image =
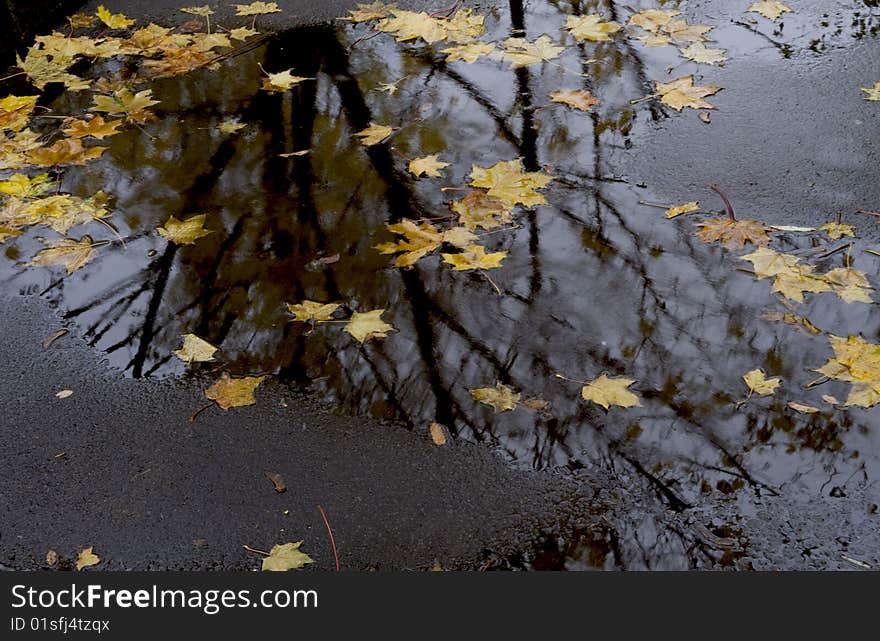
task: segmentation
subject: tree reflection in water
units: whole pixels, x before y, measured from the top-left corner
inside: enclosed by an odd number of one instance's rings
[[[236,373],[270,373],[310,388],[348,411],[400,419],[416,430],[438,421],[459,438],[494,445],[512,460],[539,469],[563,465],[637,476],[674,512],[733,496],[747,502],[783,492],[811,495],[826,486],[876,477],[878,443],[868,413],[824,411],[807,417],[785,409],[783,396],[813,398],[799,388],[829,352],[826,339],[759,318],[763,311],[781,309],[765,284],[737,271],[733,255],[695,240],[689,221],[672,223],[637,203],[650,194],[614,173],[618,159],[667,113],[655,103],[632,106],[629,100],[650,93],[651,79],[665,77],[666,61],[630,40],[578,44],[556,64],[510,70],[501,62],[445,63],[436,49],[399,44],[386,35],[353,45],[364,29],[328,25],[288,30],[213,70],[157,82],[158,121],[113,138],[109,152],[86,171],[69,172],[63,187],[76,194],[104,189],[116,195],[116,222],[128,244],[107,252],[88,269],[50,283],[46,271],[7,272],[26,291],[44,291],[111,361],[135,377],[182,374],[185,367],[171,355],[183,334],[193,332],[221,348],[223,361]],[[485,245],[511,253],[493,277],[504,292],[499,296],[481,277],[450,271],[434,255],[403,271],[372,247],[387,240],[386,222],[448,215],[448,200],[459,195],[440,186],[464,187],[472,163],[485,166],[519,157],[528,171],[552,170],[549,205],[517,213],[517,229],[484,237]],[[356,310],[383,308],[398,332],[362,347],[337,328],[288,322],[283,303],[304,300],[341,301]],[[627,16],[616,2],[532,2],[527,15],[519,0],[487,21],[495,36],[557,34],[566,14],[596,12],[622,22]],[[681,534],[665,533],[635,517],[612,536],[619,564],[696,563]],[[603,372],[634,377],[645,407],[608,413],[579,399],[579,386],[553,376],[590,379]],[[877,336],[878,324],[865,310],[816,297],[799,311],[823,330]],[[467,392],[497,380],[551,404],[546,411],[518,410],[495,415]],[[152,231],[171,215],[179,217],[205,211],[214,233],[185,248],[166,243]],[[787,394],[735,406],[746,394],[740,376],[756,366],[783,378]],[[548,94],[560,88],[587,88],[603,101],[590,115],[550,106]],[[259,65],[316,79],[283,94],[259,91]],[[450,165],[442,179],[412,179],[402,158],[439,152]],[[401,127],[387,142],[364,149],[351,135],[374,122]],[[235,135],[220,134],[215,125],[232,116],[247,126]],[[336,254],[340,261],[314,268],[315,259]],[[397,83],[394,95],[376,90],[381,83]],[[647,550],[643,538],[653,531],[657,542]],[[279,155],[305,149],[310,153],[284,158]],[[55,109],[70,108],[61,97]]]

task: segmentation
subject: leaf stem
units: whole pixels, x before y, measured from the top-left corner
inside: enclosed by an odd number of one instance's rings
[[[719,194],[723,201],[727,210],[728,215],[731,221],[735,223],[737,221],[733,207],[729,200],[723,192],[713,183],[709,188]]]
[[[247,545],[243,545],[243,548],[247,551],[259,554],[265,556],[270,556],[270,553],[265,551],[254,548],[251,547]]]

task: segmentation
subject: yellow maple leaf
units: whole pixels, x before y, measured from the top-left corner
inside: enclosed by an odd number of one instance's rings
[[[672,20],[675,16],[680,15],[680,11],[674,10],[645,9],[632,15],[628,24],[637,26],[653,33]]]
[[[765,372],[759,368],[749,371],[741,377],[749,389],[750,393],[756,393],[760,395],[770,395],[774,393],[776,389],[781,383],[781,379],[777,378],[773,378],[767,379]]]
[[[254,36],[259,35],[260,32],[256,30],[249,27],[237,27],[229,30],[229,37],[234,40],[243,41],[249,38]]]
[[[462,61],[468,63],[474,63],[479,58],[483,56],[497,55],[497,50],[494,43],[478,42],[473,42],[443,49],[442,52],[447,54],[446,62]]]
[[[870,304],[874,302],[871,296],[873,290],[864,272],[845,267],[841,267],[832,270],[823,275],[825,280],[831,285],[831,290],[847,303],[862,302]]]
[[[503,259],[508,255],[507,251],[496,252],[492,253],[486,253],[484,247],[476,244],[471,244],[464,248],[463,252],[452,254],[442,253],[441,256],[445,262],[452,265],[455,271],[462,271],[466,270],[499,268]]]
[[[392,17],[382,18],[376,26],[376,30],[394,34],[397,42],[403,42],[420,38],[429,44],[445,39],[447,32],[443,21],[423,12],[417,12],[395,9],[391,9]]]
[[[450,205],[453,212],[458,215],[460,225],[472,231],[478,227],[488,230],[495,228],[512,221],[510,208],[498,197],[489,195],[485,192],[480,190],[473,190],[460,200],[454,201]]]
[[[223,121],[218,125],[218,130],[222,133],[231,134],[237,132],[246,126],[245,124],[231,119],[228,119]]]
[[[733,221],[728,218],[714,218],[697,223],[699,228],[696,234],[701,241],[708,243],[719,241],[730,250],[742,249],[746,243],[761,245],[769,243],[771,239],[768,234],[773,229],[758,221],[750,220],[739,220]]]
[[[870,101],[880,101],[880,82],[875,82],[874,87],[866,88],[861,88],[862,91],[866,93],[865,100]]]
[[[46,55],[36,46],[29,49],[24,60],[16,54],[16,66],[22,69],[34,85],[43,90],[48,83],[60,83],[65,85],[68,90],[79,91],[89,87],[91,82],[68,72],[67,68],[74,63],[74,59],[68,56],[55,58]]]
[[[47,225],[58,233],[66,235],[71,227],[89,222],[93,220],[102,220],[110,214],[104,206],[107,202],[108,198],[104,192],[100,191],[91,197],[84,199],[66,194],[58,194],[33,200],[18,207],[18,224]]]
[[[371,4],[359,3],[357,9],[349,10],[350,15],[346,17],[338,18],[340,20],[355,22],[364,22],[386,18],[391,10],[396,7],[378,1]]]
[[[342,328],[361,343],[364,343],[373,338],[385,338],[390,331],[395,331],[395,328],[380,318],[385,309],[378,309],[363,313],[354,312],[348,323]]]
[[[209,362],[215,360],[214,355],[218,348],[194,334],[189,334],[183,335],[184,342],[181,348],[172,352],[183,361],[188,363],[197,362]]]
[[[276,2],[266,2],[258,1],[248,4],[236,4],[232,5],[236,8],[236,15],[241,16],[248,16],[275,13],[282,11]]]
[[[832,240],[837,240],[843,237],[856,237],[855,233],[855,229],[853,226],[832,221],[824,224],[817,228],[822,231],[825,231]]]
[[[803,302],[803,292],[819,293],[831,290],[830,286],[821,275],[813,273],[810,266],[804,265],[797,265],[778,273],[770,291],[781,293],[792,301]]]
[[[799,263],[799,258],[793,255],[780,253],[763,246],[749,254],[741,256],[740,259],[751,262],[756,275],[759,279],[774,277],[781,273],[786,272]]]
[[[665,218],[671,219],[684,214],[700,210],[700,206],[698,202],[694,201],[691,201],[686,203],[670,207],[666,209]]]
[[[71,274],[82,267],[92,259],[96,254],[95,248],[104,243],[94,243],[91,237],[86,235],[78,241],[68,238],[64,238],[54,241],[48,241],[44,239],[39,239],[48,247],[39,252],[26,266],[62,266],[66,267],[67,273]]]
[[[393,243],[382,243],[374,247],[382,254],[402,254],[395,259],[395,265],[399,267],[410,267],[427,254],[437,249],[444,241],[444,233],[428,222],[417,224],[409,220],[405,220],[399,223],[386,225],[389,231],[404,236],[404,240],[399,240]]]
[[[314,563],[313,559],[299,549],[304,541],[297,541],[273,546],[268,556],[263,559],[262,564],[261,571],[287,571],[302,568],[305,564]]]
[[[113,114],[125,114],[127,119],[136,122],[142,122],[150,117],[146,109],[160,102],[152,99],[152,90],[149,89],[134,93],[126,87],[114,92],[111,96],[101,95],[94,96],[91,110]]]
[[[524,172],[521,160],[517,159],[509,161],[501,161],[489,168],[483,168],[473,165],[470,176],[471,185],[488,189],[488,195],[497,197],[510,207],[519,204],[528,207],[546,203],[544,196],[536,191],[546,186],[552,181],[552,177],[540,172]]]
[[[495,387],[479,388],[469,390],[472,397],[477,401],[492,407],[495,413],[506,411],[515,410],[521,398],[521,394],[510,387],[497,381]]]
[[[254,405],[256,401],[254,394],[255,390],[267,376],[232,378],[225,371],[220,379],[205,391],[205,397],[216,402],[218,406],[225,410],[230,408]]]
[[[610,40],[610,36],[619,31],[622,27],[618,24],[614,22],[602,22],[601,16],[592,14],[581,16],[568,16],[564,29],[568,30],[579,41],[587,40],[596,42]]]
[[[649,34],[647,35],[639,36],[638,39],[644,42],[645,46],[650,47],[657,47],[670,45],[672,41],[670,37],[664,34]]]
[[[534,41],[530,42],[523,38],[509,38],[503,42],[503,50],[494,55],[505,61],[510,62],[513,69],[556,59],[564,51],[564,47],[554,45],[548,35],[542,35]]]
[[[655,89],[657,94],[661,96],[663,103],[680,112],[686,107],[697,109],[717,109],[714,105],[703,100],[704,97],[715,94],[723,88],[711,85],[697,86],[693,85],[694,75],[688,75],[676,79],[668,83],[655,81]]]
[[[776,20],[784,13],[793,11],[790,7],[777,0],[764,0],[754,3],[748,7],[747,11],[758,13],[771,20]]]
[[[75,119],[68,123],[63,131],[69,138],[82,138],[90,136],[99,139],[104,139],[105,137],[115,135],[119,133],[118,129],[123,123],[122,119],[107,121],[99,114],[90,120]]]
[[[135,20],[127,19],[124,14],[113,14],[102,5],[99,5],[96,14],[101,21],[108,27],[112,29],[124,29],[135,23]]]
[[[214,231],[204,229],[204,225],[206,218],[206,214],[197,214],[185,220],[178,220],[172,215],[164,225],[164,227],[157,228],[158,233],[170,241],[179,245],[186,244],[193,244],[196,240],[213,232]]]
[[[680,42],[696,42],[706,40],[705,34],[714,28],[707,25],[691,25],[685,20],[670,20],[660,29],[673,40]]]
[[[262,89],[277,92],[283,92],[311,78],[292,75],[292,68],[281,72],[267,74],[268,77],[263,79]]]
[[[701,42],[694,42],[687,47],[680,50],[682,56],[698,63],[714,65],[722,63],[728,60],[725,49],[707,47]]]
[[[0,130],[6,130],[17,132],[26,127],[39,96],[22,96],[10,95],[0,100]]]
[[[622,377],[611,378],[604,374],[582,386],[581,395],[583,399],[597,404],[608,410],[613,405],[626,408],[633,407],[640,407],[641,403],[637,395],[627,389],[631,385],[635,383],[634,379]]]
[[[293,316],[293,320],[313,323],[331,320],[334,312],[340,307],[340,303],[322,303],[309,300],[305,300],[300,303],[294,304],[286,304],[287,309]]]
[[[214,12],[209,5],[204,5],[200,6],[186,7],[181,7],[179,10],[184,13],[205,17],[207,17],[214,14]]]
[[[814,370],[834,380],[853,383],[845,404],[871,407],[880,401],[880,346],[866,341],[860,337],[852,336],[845,338],[829,335],[829,339],[835,356],[820,368]],[[827,397],[826,402],[838,402],[832,397]]]
[[[484,20],[484,16],[473,12],[471,8],[463,8],[453,14],[452,18],[441,18],[446,33],[445,40],[454,43],[468,43],[485,32]]]
[[[409,162],[408,169],[414,176],[419,177],[423,174],[430,177],[440,177],[440,170],[450,165],[438,159],[438,154],[433,154],[427,156],[414,159]]]
[[[370,126],[354,134],[356,137],[360,138],[361,142],[364,146],[370,146],[380,143],[391,135],[395,130],[391,127],[377,124],[371,122]]]
[[[98,555],[93,552],[93,545],[80,551],[78,554],[76,562],[76,569],[79,571],[86,567],[94,566],[100,563],[100,559]]]
[[[48,147],[41,147],[27,152],[26,157],[30,164],[46,167],[56,166],[65,164],[84,165],[89,161],[97,158],[103,154],[107,148],[102,146],[84,147],[79,139],[62,139]]]
[[[44,173],[33,177],[16,173],[4,180],[0,181],[0,193],[15,197],[26,198],[30,198],[38,196],[51,189],[55,181],[50,177],[48,173]]]
[[[574,109],[585,111],[590,111],[592,108],[600,103],[599,99],[593,96],[589,91],[584,90],[562,89],[549,94],[552,102],[565,104]]]

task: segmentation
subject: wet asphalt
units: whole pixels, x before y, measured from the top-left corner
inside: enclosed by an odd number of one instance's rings
[[[576,531],[625,529],[629,513],[653,514],[658,529],[677,533],[683,544],[706,548],[704,567],[713,567],[728,552],[699,525],[740,518],[737,541],[749,543],[749,555],[736,558],[743,569],[860,569],[850,559],[880,563],[876,493],[870,491],[806,502],[770,496],[756,514],[736,515],[736,504],[706,504],[690,515],[672,509],[648,475],[621,469],[612,478],[592,478],[563,469],[538,472],[512,467],[488,447],[455,443],[439,448],[422,432],[361,417],[347,417],[269,380],[257,391],[258,405],[226,412],[212,407],[189,419],[203,404],[207,380],[133,380],[106,366],[73,330],[44,349],[42,340],[66,324],[41,298],[5,292],[0,302],[0,515],[0,565],[25,570],[44,568],[46,551],[55,550],[66,565],[82,547],[92,546],[103,560],[98,569],[258,569],[260,560],[241,546],[266,549],[277,543],[302,540],[317,569],[332,570],[335,561],[318,507],[323,506],[332,525],[343,569],[479,568],[490,562],[509,568]],[[876,220],[851,214],[858,208],[880,210],[880,184],[876,179],[879,108],[858,98],[860,88],[879,79],[880,50],[873,41],[847,41],[831,38],[823,54],[790,56],[771,42],[755,57],[734,59],[722,70],[705,69],[703,81],[725,86],[725,106],[705,125],[694,114],[662,121],[626,155],[618,173],[672,202],[710,198],[709,183],[721,184],[739,210],[772,224],[818,225],[840,211],[868,238],[880,237]],[[270,29],[342,16],[352,3],[336,0],[319,3],[282,2],[285,12],[260,21]],[[688,2],[688,17],[759,38],[738,22],[741,10],[727,1]],[[138,19],[179,20],[177,1],[103,3]],[[819,17],[841,3],[804,1],[798,12]],[[282,474],[288,489],[279,495],[265,476],[266,471]],[[67,388],[74,395],[60,400],[54,394]]]

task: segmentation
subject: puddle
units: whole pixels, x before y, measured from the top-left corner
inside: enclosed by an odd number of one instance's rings
[[[455,438],[490,444],[519,466],[626,469],[653,487],[675,512],[706,501],[751,501],[783,492],[806,497],[878,477],[877,412],[835,409],[821,400],[821,393],[846,398],[848,385],[833,382],[804,390],[831,353],[827,337],[761,318],[762,312],[792,312],[730,252],[696,239],[691,220],[666,221],[661,210],[638,205],[652,194],[615,172],[635,138],[675,114],[649,102],[633,105],[676,57],[667,49],[645,49],[635,40],[573,45],[557,62],[511,71],[502,63],[446,64],[428,48],[401,45],[385,34],[351,45],[369,31],[342,24],[288,30],[210,70],[154,82],[157,121],[112,137],[103,158],[64,174],[62,190],[85,197],[102,188],[114,197],[112,222],[127,244],[104,247],[93,263],[66,278],[50,270],[15,267],[38,251],[37,230],[6,242],[1,273],[7,289],[44,296],[58,306],[111,365],[135,377],[182,376],[187,368],[171,354],[189,332],[220,346],[223,368],[235,374],[267,373],[308,388],[347,412],[401,420],[418,430],[439,421]],[[521,157],[527,170],[553,172],[546,205],[516,213],[517,228],[483,237],[487,249],[510,252],[501,268],[490,273],[502,295],[482,276],[449,270],[435,254],[411,269],[400,270],[373,245],[394,240],[384,225],[408,218],[448,216],[448,203],[460,193],[437,188],[465,186],[472,163],[483,167]],[[350,311],[383,308],[397,332],[361,346],[337,326],[290,323],[284,304],[305,300],[344,302]],[[793,308],[824,332],[877,337],[880,321],[869,304],[847,304],[827,292]],[[562,3],[530,2],[527,14],[517,2],[491,11],[486,22],[492,35],[556,33],[572,8]],[[553,375],[588,381],[604,372],[634,378],[644,407],[606,412],[580,399],[580,386]],[[579,533],[587,543],[544,555],[573,567],[616,567],[614,546],[637,547],[643,523],[620,542],[597,533]],[[468,389],[493,386],[498,381],[549,403],[548,409],[498,413],[473,401]],[[170,245],[154,231],[169,218],[205,213],[210,234],[191,246]],[[783,379],[782,393],[736,406],[747,394],[740,376],[757,367]],[[548,94],[562,87],[589,89],[603,101],[590,115],[550,105]],[[287,69],[315,80],[283,94],[260,91],[260,64],[270,72]],[[450,164],[442,178],[413,180],[404,159],[434,153]],[[374,122],[400,127],[387,144],[365,148],[351,135]],[[673,543],[640,552],[647,564],[673,565],[689,551]],[[778,234],[780,252],[810,249],[815,235]],[[861,35],[873,35],[876,7],[849,14]],[[67,114],[88,104],[66,93],[50,106]],[[875,275],[879,258],[859,253],[853,266]],[[624,22],[628,14],[618,3],[602,2],[604,15]],[[231,117],[246,125],[236,134],[220,134],[216,125]],[[728,24],[718,36],[720,46],[746,48],[733,34]],[[823,408],[810,416],[785,408],[789,400]],[[823,271],[843,264],[839,253],[820,265]],[[114,238],[108,230],[90,225],[94,238]],[[286,159],[278,155],[305,149],[311,153]],[[376,88],[395,83],[393,96]]]

